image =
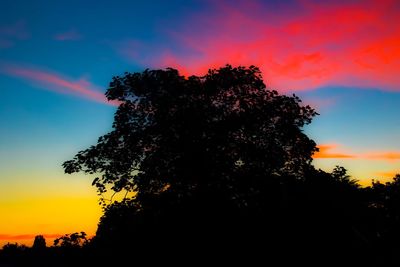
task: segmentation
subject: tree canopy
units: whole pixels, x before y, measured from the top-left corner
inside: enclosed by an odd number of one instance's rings
[[[203,190],[216,189],[225,191],[227,197],[241,204],[246,204],[246,197],[257,192],[256,184],[261,180],[284,175],[294,175],[300,177],[305,168],[311,163],[313,153],[317,150],[316,144],[303,133],[302,127],[310,122],[317,113],[311,107],[303,105],[298,97],[281,95],[276,91],[267,89],[263,81],[260,71],[257,67],[233,67],[228,65],[219,69],[212,69],[204,76],[182,77],[177,70],[170,68],[163,70],[146,70],[140,73],[126,73],[122,76],[114,77],[106,94],[108,99],[122,101],[115,115],[112,132],[99,138],[97,144],[80,152],[71,160],[64,163],[65,172],[70,173],[81,171],[101,174],[93,182],[101,194],[109,187],[116,192],[124,190],[136,192],[136,199],[143,203],[153,195],[165,191],[174,192],[178,195],[186,195]]]

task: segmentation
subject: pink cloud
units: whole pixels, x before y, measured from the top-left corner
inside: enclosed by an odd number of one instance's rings
[[[54,37],[54,39],[60,41],[73,41],[78,40],[82,38],[82,35],[75,30],[73,29],[69,30],[69,31],[57,34]]]
[[[0,65],[0,72],[7,75],[19,78],[45,89],[55,92],[63,94],[68,94],[76,96],[100,103],[105,104],[118,106],[120,102],[114,101],[107,101],[105,95],[99,91],[97,87],[86,80],[85,79],[81,79],[77,81],[71,79],[55,73],[38,69],[29,68],[16,66],[10,64],[6,65]]]
[[[11,47],[18,41],[25,40],[30,38],[30,34],[27,30],[26,27],[26,23],[22,20],[20,20],[12,24],[6,25],[0,25],[0,48],[7,48]]]
[[[14,41],[9,40],[5,39],[0,39],[0,48],[8,48],[13,46],[14,45]]]
[[[308,105],[312,107],[318,112],[320,112],[324,110],[329,109],[335,106],[339,100],[339,97],[321,98],[323,97],[313,96],[306,96],[308,97],[304,100],[303,98],[303,103],[304,105]]]
[[[184,23],[164,32],[169,36],[172,46],[164,48],[152,49],[151,57],[147,51],[147,44],[128,43],[120,49],[121,54],[143,65],[153,67],[164,67],[169,66],[184,70],[185,74],[204,74],[209,67],[219,67],[228,63],[235,65],[255,65],[260,67],[269,86],[281,90],[302,90],[334,85],[376,88],[387,90],[400,90],[400,76],[397,72],[400,68],[400,13],[400,5],[395,1],[383,0],[381,1],[351,1],[338,3],[329,1],[298,1],[293,5],[283,6],[279,12],[264,5],[262,1],[218,1],[214,2],[213,9],[203,13],[193,14]]]
[[[28,39],[30,36],[31,35],[27,32],[26,25],[25,21],[21,20],[9,25],[0,26],[0,36],[7,37],[9,37],[21,40]]]

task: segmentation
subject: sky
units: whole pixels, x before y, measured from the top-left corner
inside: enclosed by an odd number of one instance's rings
[[[263,1],[251,0],[157,1],[1,0],[0,5],[0,90],[2,97],[0,104],[0,246],[8,241],[31,245],[36,234],[43,234],[51,246],[51,239],[66,233],[85,231],[92,236],[95,232],[101,211],[95,189],[90,186],[94,176],[80,174],[68,175],[63,173],[62,163],[72,158],[78,151],[96,143],[98,137],[110,131],[114,113],[118,103],[107,102],[103,95],[112,77],[128,71],[135,72],[150,68],[175,67],[184,75],[203,75],[210,68],[217,68],[227,64],[260,67],[267,87],[285,94],[297,94],[306,103],[316,108],[320,115],[304,130],[318,145],[321,151],[314,156],[314,166],[330,172],[336,165],[344,166],[355,179],[366,185],[373,179],[387,181],[400,171],[400,2],[394,0],[360,1],[315,1],[307,0]]]

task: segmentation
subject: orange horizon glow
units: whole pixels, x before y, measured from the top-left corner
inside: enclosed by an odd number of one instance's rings
[[[398,174],[400,174],[400,170],[396,170],[396,171],[379,172],[376,172],[375,175],[377,175],[379,177],[383,177],[387,179],[391,179],[397,175]]]
[[[317,145],[319,152],[316,152],[313,156],[314,162],[314,166],[329,172],[336,166],[345,166],[351,176],[359,181],[360,185],[365,186],[369,186],[372,180],[378,180],[382,182],[390,181],[396,174],[400,173],[398,170],[398,164],[400,161],[400,153],[391,151],[374,151],[358,152],[352,151],[342,145],[332,143],[330,144],[323,144]],[[377,170],[383,170],[381,171],[375,171]]]
[[[72,175],[63,174],[61,170],[56,169],[54,170],[49,170],[46,175],[31,169],[28,173],[22,170],[14,174],[14,178],[2,187],[0,187],[0,214],[4,214],[0,222],[0,248],[7,243],[16,243],[31,246],[36,235],[44,235],[47,245],[51,246],[55,238],[60,237],[65,234],[84,231],[89,236],[93,236],[97,229],[97,225],[102,214],[102,210],[98,202],[99,197],[97,196],[96,191],[90,184],[88,177],[80,174]],[[31,179],[25,180],[26,175]]]

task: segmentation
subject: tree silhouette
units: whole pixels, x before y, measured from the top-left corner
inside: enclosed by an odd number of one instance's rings
[[[333,170],[331,176],[332,174],[333,179],[341,183],[346,184],[357,187],[359,186],[357,180],[353,179],[347,174],[347,170],[343,167],[339,166],[336,166]]]
[[[251,236],[272,234],[282,221],[279,208],[287,205],[290,181],[302,180],[307,170],[311,168],[312,154],[317,151],[316,144],[303,133],[302,127],[310,122],[317,113],[310,107],[302,104],[297,96],[285,96],[266,88],[259,69],[253,66],[234,68],[229,65],[222,68],[211,70],[204,76],[182,77],[176,69],[156,70],[146,70],[141,73],[126,73],[121,77],[114,77],[106,94],[109,100],[117,100],[121,102],[115,114],[112,131],[99,139],[96,145],[80,152],[71,160],[63,164],[66,174],[80,171],[100,174],[93,182],[101,195],[110,188],[114,192],[135,192],[135,197],[105,206],[105,213],[100,222],[95,241],[115,244],[126,239],[140,240],[140,247],[167,247],[166,240],[179,240],[180,244],[191,244],[212,238],[215,244],[209,243],[208,252],[222,243],[226,246],[232,241],[231,250],[239,240],[244,240]],[[236,237],[231,236],[236,230]]]
[[[71,234],[66,234],[54,240],[54,246],[56,247],[58,246],[62,248],[79,248],[87,244],[89,240],[85,237],[88,235],[84,232],[79,232],[81,233],[76,232]]]
[[[336,166],[331,173],[316,169],[311,165],[312,155],[317,149],[314,142],[301,131],[317,114],[311,107],[302,105],[299,97],[281,95],[266,88],[258,68],[251,66],[234,68],[228,65],[216,70],[211,70],[204,76],[182,77],[175,69],[147,70],[141,73],[126,73],[121,77],[114,77],[106,94],[109,100],[117,100],[121,102],[115,114],[112,131],[100,137],[96,145],[80,152],[71,160],[63,164],[66,173],[81,171],[99,175],[93,181],[100,195],[109,190],[113,194],[125,192],[123,199],[103,201],[104,213],[100,220],[95,238],[87,239],[85,232],[68,234],[56,239],[52,247],[46,248],[44,236],[36,236],[32,249],[16,244],[6,244],[0,252],[0,263],[26,265],[38,263],[42,266],[59,266],[116,265],[145,260],[148,265],[155,263],[178,263],[177,259],[186,265],[196,261],[227,264],[245,260],[247,265],[277,262],[281,265],[314,264],[384,266],[399,265],[400,233],[400,174],[385,184],[374,180],[371,186],[362,187],[349,175],[344,167]]]
[[[45,239],[43,235],[38,235],[36,236],[35,236],[32,248],[36,250],[44,250],[46,247],[46,243]]]
[[[300,175],[305,167],[309,166],[312,154],[316,151],[315,143],[302,132],[301,128],[310,122],[317,113],[310,106],[302,106],[300,98],[280,95],[275,91],[267,90],[258,68],[252,66],[248,68],[242,67],[234,68],[228,65],[217,70],[211,70],[203,77],[192,76],[188,78],[179,75],[178,71],[173,69],[159,70],[147,70],[142,73],[127,73],[122,77],[114,77],[106,94],[109,100],[118,100],[122,102],[114,116],[113,131],[99,138],[98,144],[78,153],[74,159],[63,164],[67,173],[82,171],[89,173],[101,173],[93,182],[101,193],[106,192],[107,185],[111,185],[112,190],[118,192],[122,190],[135,191],[137,200],[144,206],[148,199],[164,191],[174,192],[182,197],[201,190],[213,188],[224,189],[229,198],[236,201],[238,205],[245,205],[248,197],[258,192],[254,185],[258,180],[273,176],[292,175]]]
[[[116,100],[121,102],[115,114],[112,131],[98,139],[97,144],[77,153],[75,157],[63,164],[66,173],[82,172],[99,175],[92,181],[100,195],[109,190],[114,194],[125,191],[125,197],[119,201],[103,202],[104,213],[100,220],[96,236],[86,245],[100,254],[120,255],[112,259],[123,259],[127,253],[135,252],[136,258],[181,258],[185,255],[190,258],[218,259],[261,259],[265,262],[280,260],[280,264],[304,262],[327,262],[338,264],[363,264],[399,261],[395,258],[382,259],[385,251],[394,251],[399,247],[400,233],[398,225],[400,216],[400,179],[397,175],[393,182],[383,184],[376,182],[371,187],[361,188],[356,180],[349,176],[346,169],[337,165],[331,173],[316,169],[310,164],[317,145],[301,131],[318,114],[311,107],[303,105],[297,96],[285,96],[267,88],[257,67],[226,67],[211,70],[204,76],[182,77],[176,69],[151,70],[114,77],[106,94],[109,100]]]
[[[16,243],[12,244],[13,243],[8,243],[4,245],[0,251],[0,263],[2,264],[6,263],[7,264],[14,263],[14,264],[19,261],[19,259],[26,257],[27,252],[29,249],[27,246]]]

